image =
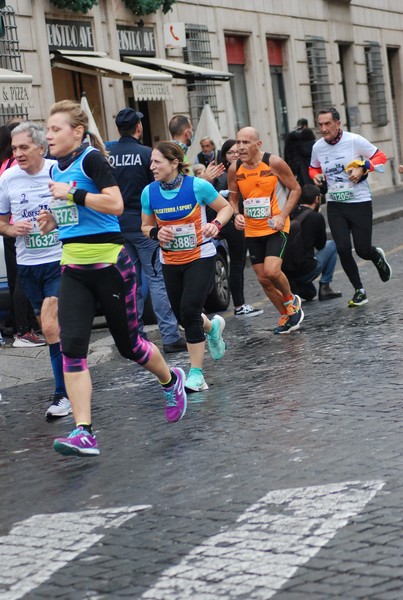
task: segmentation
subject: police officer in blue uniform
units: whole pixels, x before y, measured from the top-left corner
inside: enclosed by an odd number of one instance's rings
[[[120,226],[125,242],[125,247],[136,269],[138,281],[137,292],[137,303],[140,333],[144,336],[142,316],[145,302],[142,296],[141,275],[146,277],[154,310],[163,341],[163,349],[165,353],[187,351],[185,340],[180,336],[176,319],[172,311],[166,292],[158,252],[159,243],[144,236],[141,230],[141,192],[154,179],[150,169],[151,149],[141,143],[143,132],[142,122],[143,114],[130,108],[124,108],[117,114],[115,122],[121,137],[118,141],[106,143],[110,156],[110,163],[114,168],[113,173],[120,189],[124,202],[124,212],[119,218]]]

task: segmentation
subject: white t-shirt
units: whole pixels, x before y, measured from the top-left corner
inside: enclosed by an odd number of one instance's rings
[[[349,132],[343,132],[340,141],[333,145],[329,144],[322,138],[315,143],[312,150],[311,162],[311,166],[315,168],[321,168],[324,175],[325,175],[328,186],[327,200],[352,203],[371,201],[371,194],[367,179],[357,184],[353,184],[349,181],[346,167],[355,160],[369,160],[377,152],[377,148],[362,136]]]
[[[41,209],[50,209],[49,203],[52,197],[48,185],[51,179],[49,173],[50,167],[57,161],[45,159],[44,166],[41,171],[33,175],[28,174],[17,165],[6,170],[0,178],[0,215],[12,214],[13,222],[24,219],[30,219],[34,225],[29,235],[16,237],[16,257],[18,265],[36,265],[58,261],[61,259],[62,248],[58,238],[58,233],[57,229],[43,236],[40,233],[36,218]]]

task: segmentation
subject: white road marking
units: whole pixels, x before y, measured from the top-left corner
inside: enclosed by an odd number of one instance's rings
[[[36,515],[15,525],[7,536],[0,537],[0,594],[1,600],[16,600],[22,597],[46,581],[57,571],[66,565],[78,555],[85,551],[104,537],[103,533],[93,533],[98,528],[117,528],[125,522],[135,516],[137,512],[150,508],[149,504],[105,509],[96,509],[79,512]]]
[[[384,485],[383,481],[354,482],[280,490],[268,493],[236,520],[239,526],[211,537],[194,549],[177,565],[164,571],[156,584],[142,595],[143,600],[177,600],[182,597],[194,600],[213,600],[242,597],[252,600],[269,600],[294,575],[299,567],[310,560],[326,543],[334,537],[339,529],[347,525],[349,519],[360,512],[365,506]]]

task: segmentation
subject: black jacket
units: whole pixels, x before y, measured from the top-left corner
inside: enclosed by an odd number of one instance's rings
[[[298,206],[291,216],[291,218],[296,218],[307,210],[308,213],[301,223],[301,227],[303,247],[304,252],[302,260],[297,273],[287,272],[287,276],[301,276],[309,273],[314,270],[317,264],[314,257],[315,252],[324,248],[327,240],[326,223],[322,214],[311,209],[305,206]]]
[[[214,160],[215,164],[219,164],[220,160],[219,154],[215,149],[213,159],[207,159],[203,152],[201,152],[197,155],[197,159],[194,164],[202,164],[207,168],[209,164]]]
[[[137,231],[140,227],[141,207],[141,194],[144,188],[154,180],[152,172],[150,171],[151,155],[152,150],[131,136],[122,136],[118,141],[105,143],[110,155],[109,159],[113,169],[113,173],[120,189],[124,203],[124,213],[119,219],[123,232],[128,226],[131,231],[133,228],[129,223],[129,219]]]
[[[303,129],[298,129],[291,132],[288,135],[285,142],[284,155],[284,159],[290,167],[301,187],[306,184],[312,184],[313,182],[309,175],[309,170],[312,148],[316,140],[314,133],[311,129],[307,128]]]

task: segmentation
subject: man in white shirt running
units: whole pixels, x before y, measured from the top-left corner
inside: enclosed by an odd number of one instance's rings
[[[380,248],[372,245],[372,200],[367,178],[369,171],[382,170],[387,160],[386,155],[362,136],[341,130],[340,114],[333,106],[319,111],[317,119],[322,136],[313,146],[309,174],[319,188],[326,181],[328,189],[327,196],[327,213],[329,225],[342,266],[354,289],[354,296],[348,303],[349,307],[361,306],[369,302],[361,280],[357,264],[352,255],[352,237],[357,255],[364,260],[371,260],[375,266],[383,283],[388,281],[392,274],[392,269],[386,260],[384,251]]]
[[[0,179],[0,235],[7,235],[16,238],[16,256],[19,275],[25,292],[35,312],[46,340],[49,346],[50,358],[55,381],[55,389],[52,399],[52,403],[46,411],[46,417],[49,421],[54,418],[66,416],[72,412],[64,384],[62,357],[60,346],[58,318],[58,295],[61,272],[60,262],[61,256],[61,244],[58,238],[58,229],[54,230],[44,236],[41,235],[36,219],[41,209],[50,209],[49,203],[52,196],[49,189],[50,176],[49,172],[51,167],[56,161],[45,158],[47,147],[45,132],[39,125],[29,122],[23,122],[12,131],[12,147],[17,164],[6,171]],[[11,213],[13,224],[9,223]]]

